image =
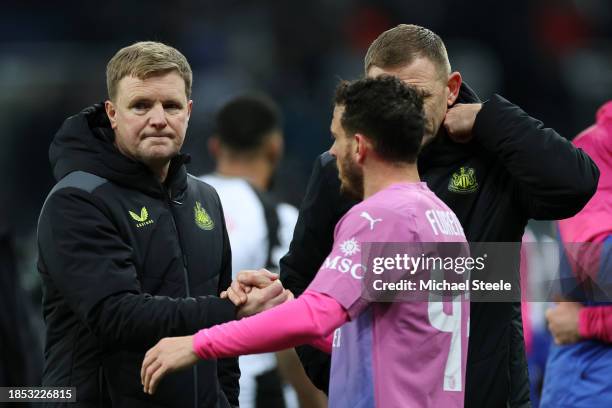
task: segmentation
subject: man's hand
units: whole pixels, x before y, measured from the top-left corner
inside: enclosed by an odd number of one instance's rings
[[[231,285],[226,291],[221,292],[220,297],[224,298],[228,297],[236,306],[240,306],[247,301],[247,296],[253,287],[264,289],[278,279],[278,275],[271,272],[263,268],[257,270],[243,270],[239,272],[236,278]]]
[[[228,298],[239,308],[237,315],[240,318],[256,314],[294,298],[291,292],[284,289],[281,283],[278,279],[278,275],[262,268],[258,270],[244,270],[239,272],[236,278],[228,289],[220,294],[221,298]]]
[[[478,103],[472,104],[456,104],[447,111],[443,124],[450,138],[456,142],[461,143],[466,143],[470,141],[472,137],[472,131],[477,114],[482,109],[482,104]]]
[[[546,312],[546,317],[548,321],[548,326],[553,336],[555,343],[561,345],[573,344],[581,340],[578,327],[579,317],[579,313],[583,306],[579,303],[575,302],[560,302],[553,308],[549,308]]]
[[[166,374],[192,366],[198,362],[198,357],[193,350],[193,336],[186,336],[182,337],[171,337],[162,339],[152,348],[145,354],[141,370],[141,382],[144,387],[144,392],[152,395],[156,390],[159,383]]]
[[[273,283],[266,287],[261,289],[253,286],[247,296],[247,301],[238,308],[237,317],[240,318],[253,315],[264,311],[287,301],[293,299],[293,295],[289,290],[285,290],[279,280],[273,281]]]

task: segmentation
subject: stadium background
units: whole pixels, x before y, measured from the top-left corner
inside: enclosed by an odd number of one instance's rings
[[[612,3],[607,0],[418,1],[414,0],[352,1],[347,0],[281,1],[110,1],[102,2],[73,2],[11,1],[4,3],[0,19],[0,189],[0,234],[11,239],[3,242],[3,251],[14,251],[18,284],[27,294],[19,299],[20,306],[7,305],[4,314],[19,313],[10,307],[27,307],[27,311],[18,312],[31,321],[38,338],[31,339],[34,345],[43,343],[39,284],[36,268],[35,232],[37,217],[45,197],[54,183],[46,152],[54,134],[66,117],[106,97],[105,65],[117,49],[140,40],[158,40],[179,48],[190,61],[194,74],[194,110],[183,150],[193,155],[189,171],[199,175],[213,167],[206,149],[206,139],[211,133],[211,116],[222,103],[239,93],[251,90],[265,91],[280,104],[284,117],[286,152],[273,189],[284,200],[299,206],[314,158],[330,145],[329,125],[332,92],[339,79],[353,79],[362,75],[364,51],[379,33],[399,23],[415,23],[432,29],[445,40],[452,65],[484,100],[496,91],[570,139],[594,121],[595,110],[609,97],[612,86]],[[532,227],[539,238],[544,233],[553,234],[550,224],[536,224]],[[7,269],[1,270],[0,282],[8,289]]]

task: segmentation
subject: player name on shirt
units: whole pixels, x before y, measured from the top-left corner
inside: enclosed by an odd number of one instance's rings
[[[435,235],[441,235],[439,234],[454,236],[464,236],[464,231],[456,215],[451,211],[438,210],[430,209],[425,212],[425,215],[430,224]]]

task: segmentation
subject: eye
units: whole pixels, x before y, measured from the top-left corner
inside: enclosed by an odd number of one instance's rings
[[[142,101],[138,102],[137,102],[132,105],[132,109],[136,111],[137,112],[143,112],[147,110],[150,106],[151,105],[146,102]]]
[[[172,111],[176,111],[182,109],[182,107],[180,104],[174,103],[166,103],[168,104],[164,104],[164,109],[167,110]]]

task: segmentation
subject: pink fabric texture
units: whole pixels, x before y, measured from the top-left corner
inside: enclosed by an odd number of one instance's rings
[[[597,114],[597,123],[579,134],[573,142],[576,146],[583,149],[592,159],[600,169],[600,177],[596,193],[581,211],[573,217],[558,222],[563,242],[603,242],[612,232],[612,101],[609,101],[600,108]]]
[[[559,221],[559,230],[563,241],[580,243],[587,242],[600,243],[612,234],[612,101],[609,101],[598,110],[596,117],[596,124],[590,127],[577,136],[573,143],[587,152],[600,169],[600,177],[596,193],[582,210],[573,217]],[[579,316],[579,332],[582,337],[602,340],[608,342],[612,342],[612,306],[583,307]],[[570,262],[586,265],[585,270],[598,273],[602,247],[598,245],[566,246]]]
[[[312,291],[307,291],[297,299],[283,304],[256,315],[236,321],[229,322],[206,329],[201,330],[194,336],[193,343],[194,352],[202,359],[213,359],[231,357],[242,355],[277,351],[303,344],[310,344],[326,352],[331,354],[331,335],[336,328],[348,321],[348,314],[338,302],[329,296]]]
[[[523,330],[525,345],[525,350],[527,355],[531,355],[533,344],[533,330],[531,316],[531,306],[529,300],[530,296],[529,277],[529,259],[533,251],[531,247],[524,244],[537,242],[534,235],[528,228],[525,232],[522,238],[522,243],[520,253],[520,276],[521,298],[521,310],[523,326]]]
[[[597,306],[595,307],[588,307],[582,308],[579,314],[579,332],[580,336],[586,339],[597,339],[606,342],[612,342],[612,320],[612,307],[608,306]]]

